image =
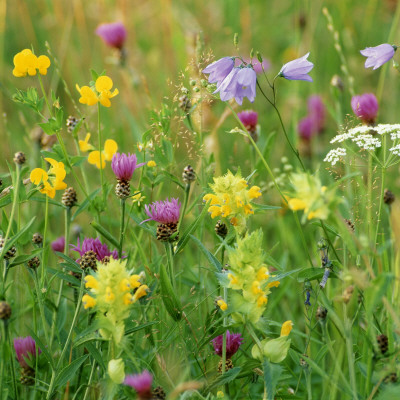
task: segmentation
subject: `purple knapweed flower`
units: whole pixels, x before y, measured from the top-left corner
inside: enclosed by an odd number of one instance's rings
[[[320,95],[313,95],[309,97],[308,102],[308,110],[309,116],[311,116],[314,120],[314,124],[315,122],[317,132],[319,133],[323,131],[325,124],[325,115],[326,113],[325,106]]]
[[[358,118],[364,123],[369,124],[374,124],[377,114],[379,108],[377,99],[374,94],[370,93],[365,93],[367,94],[353,96],[351,100],[351,104],[353,111]]]
[[[141,374],[134,374],[125,376],[124,384],[131,387],[135,389],[141,399],[148,399],[152,398],[152,394],[151,390],[152,386],[153,378],[151,374],[148,370],[144,370]]]
[[[163,201],[156,201],[149,205],[145,205],[145,211],[149,218],[141,222],[143,223],[152,220],[162,224],[178,223],[180,216],[180,212],[181,204],[177,198],[173,198],[169,201],[167,197],[167,200]]]
[[[393,46],[389,44],[382,44],[375,47],[368,47],[360,52],[363,56],[367,57],[365,64],[365,68],[373,67],[373,71],[378,68],[388,61],[393,58],[394,54],[397,49],[397,46]]]
[[[256,74],[254,70],[251,66],[247,66],[242,68],[234,68],[230,73],[218,87],[214,93],[220,92],[220,97],[222,101],[227,101],[234,97],[236,101],[241,106],[243,101],[244,96],[248,98],[250,102],[254,102],[256,94],[256,85],[257,79]]]
[[[299,135],[301,138],[307,141],[311,140],[312,136],[316,133],[317,129],[315,120],[312,116],[308,115],[300,120],[297,127]]]
[[[302,57],[289,62],[284,65],[281,69],[278,75],[283,77],[289,80],[302,80],[312,82],[312,78],[308,74],[311,70],[313,68],[314,64],[308,61],[307,59],[310,53],[308,53]]]
[[[51,242],[51,247],[54,252],[64,252],[65,244],[65,237],[64,236],[57,238],[55,241]]]
[[[118,180],[125,181],[129,181],[132,177],[133,174],[136,169],[146,164],[144,163],[137,164],[137,159],[136,154],[115,153],[112,159],[111,164],[112,169]]]
[[[126,39],[127,33],[125,26],[122,22],[116,22],[114,23],[105,23],[98,26],[95,32],[108,46],[113,47],[121,50],[123,46]]]
[[[85,238],[81,244],[78,237],[76,246],[71,245],[71,249],[79,253],[81,258],[85,253],[89,251],[93,251],[96,255],[98,261],[103,261],[107,257],[112,257],[115,259],[119,259],[119,255],[117,250],[110,251],[106,243],[102,244],[99,238]],[[79,264],[80,259],[76,260]],[[125,256],[120,257],[125,259]]]
[[[208,79],[209,83],[217,83],[219,86],[223,81],[229,74],[232,70],[234,66],[234,62],[233,58],[229,57],[225,57],[216,61],[209,65],[201,71],[205,74],[210,74]]]
[[[240,120],[249,132],[255,132],[256,130],[257,125],[258,121],[258,113],[252,110],[244,110],[246,111],[239,112],[237,115]]]
[[[248,64],[252,64],[253,68],[257,75],[263,73],[263,68],[265,72],[266,71],[269,70],[269,69],[271,65],[268,59],[263,59],[262,64],[256,59],[251,59],[248,57],[243,57],[243,61],[245,61],[247,65]],[[238,67],[242,65],[242,61],[240,58],[236,58],[235,61],[235,66]]]
[[[19,364],[23,368],[28,368],[28,364],[26,360],[30,362],[36,357],[36,344],[34,339],[30,336],[26,337],[20,337],[14,339],[14,347]],[[41,352],[40,348],[37,348],[38,356]]]
[[[226,333],[226,356],[229,360],[238,350],[243,341],[243,339],[240,333],[236,334],[232,333],[232,335],[228,330]],[[223,347],[223,335],[219,335],[212,340],[213,347],[216,354],[222,357]]]

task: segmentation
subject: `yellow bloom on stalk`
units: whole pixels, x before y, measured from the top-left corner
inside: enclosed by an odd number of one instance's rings
[[[226,311],[228,307],[227,303],[220,297],[218,299],[217,297],[216,303],[219,308],[223,311]]]
[[[126,260],[114,260],[112,257],[108,264],[98,263],[98,269],[96,273],[85,277],[85,287],[90,290],[90,294],[85,294],[82,299],[85,309],[95,307],[102,327],[100,332],[104,338],[113,338],[117,344],[121,341],[124,333],[124,321],[129,315],[130,307],[139,299],[147,294],[148,286],[144,285],[140,282],[141,275],[131,275],[126,268]],[[136,289],[135,293],[132,292]]]
[[[288,336],[290,333],[293,327],[293,324],[291,320],[289,320],[284,323],[283,324],[281,328],[281,332],[280,336]]]
[[[100,157],[100,153],[98,150],[94,151],[91,152],[88,157],[88,162],[93,165],[94,165],[99,169],[104,169],[106,165],[106,161],[111,161],[113,157],[113,155],[117,152],[118,148],[118,147],[117,143],[113,140],[111,139],[107,139],[104,144],[104,149],[101,153],[101,160]]]
[[[50,66],[50,60],[47,56],[43,55],[38,57],[32,53],[31,49],[25,49],[15,55],[13,61],[14,65],[13,74],[16,77],[35,76],[38,70],[41,75],[47,75],[47,70]]]
[[[51,167],[48,172],[47,172],[41,168],[36,168],[32,170],[30,174],[30,181],[36,185],[42,185],[40,192],[45,194],[51,198],[54,198],[57,190],[62,190],[66,188],[67,184],[63,181],[66,176],[65,168],[63,163],[55,160],[51,158],[45,158],[46,161],[50,163]]]
[[[111,103],[110,99],[118,95],[119,93],[118,88],[111,92],[113,86],[113,82],[111,78],[107,76],[99,76],[96,81],[94,88],[88,86],[84,86],[80,87],[76,83],[76,88],[80,94],[79,102],[90,106],[99,103],[106,107],[110,107]]]
[[[322,185],[320,181],[317,177],[304,173],[291,173],[291,178],[293,189],[293,196],[286,197],[287,199],[289,208],[295,211],[304,210],[304,215],[309,219],[316,218],[325,220],[329,217],[330,211],[341,200],[336,196],[334,187],[328,188]]]
[[[147,162],[147,166],[150,167],[155,167],[157,165],[155,161],[153,160],[151,160]]]
[[[94,148],[89,142],[91,135],[90,133],[87,133],[85,139],[83,140],[79,140],[79,145],[80,151],[85,152],[87,152],[94,149]]]
[[[214,184],[209,185],[214,192],[205,195],[202,199],[206,202],[210,201],[210,205],[208,209],[212,219],[219,216],[229,219],[232,225],[236,227],[239,231],[243,231],[246,225],[246,219],[250,215],[255,213],[251,201],[261,196],[261,192],[259,186],[253,186],[249,188],[247,182],[241,176],[239,171],[235,176],[230,170],[223,176],[214,178]]]
[[[259,320],[266,307],[271,288],[279,285],[278,281],[267,282],[270,278],[267,267],[264,263],[264,257],[262,241],[263,236],[261,229],[250,234],[246,234],[244,238],[239,238],[237,242],[237,246],[228,252],[229,262],[229,271],[227,275],[228,280],[223,280],[220,284],[233,290],[230,301],[231,309],[242,316],[244,320],[249,320],[255,323]]]

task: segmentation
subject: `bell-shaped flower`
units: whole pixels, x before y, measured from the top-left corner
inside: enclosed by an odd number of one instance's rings
[[[397,49],[397,46],[393,46],[389,44],[382,44],[375,47],[369,47],[359,52],[368,59],[365,62],[365,68],[373,67],[373,71],[378,68],[393,58],[394,54]]]
[[[291,61],[285,64],[281,69],[278,75],[283,77],[289,80],[302,80],[312,82],[312,78],[308,74],[312,69],[314,65],[310,62],[307,59],[310,53],[307,54],[300,58]]]

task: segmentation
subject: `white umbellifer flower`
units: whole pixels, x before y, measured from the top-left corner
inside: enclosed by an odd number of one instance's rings
[[[353,139],[357,134],[361,134],[368,133],[371,129],[371,127],[363,125],[362,125],[355,127],[344,133],[336,136],[329,142],[331,143],[342,142],[348,139]]]
[[[340,162],[341,157],[344,157],[346,154],[346,149],[344,148],[337,148],[329,151],[324,160],[325,162],[329,162],[333,167],[339,160]]]
[[[352,141],[358,145],[361,149],[368,150],[374,150],[379,147],[381,147],[381,142],[378,138],[374,138],[373,136],[369,134],[364,134],[366,135],[359,135],[353,138]]]
[[[380,124],[373,128],[377,133],[381,135],[389,133],[391,134],[391,140],[395,140],[400,138],[400,124]]]
[[[389,149],[390,152],[398,156],[400,156],[400,144],[398,145],[397,145]]]

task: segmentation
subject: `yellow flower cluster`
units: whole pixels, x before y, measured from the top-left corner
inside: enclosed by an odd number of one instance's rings
[[[96,79],[95,85],[95,90],[88,86],[84,86],[80,88],[77,83],[76,87],[81,96],[79,100],[80,103],[88,105],[95,105],[99,102],[106,107],[110,107],[111,105],[110,99],[118,95],[119,91],[116,88],[112,93],[113,82],[110,77],[106,76],[101,76]]]
[[[55,198],[56,190],[62,190],[66,188],[67,184],[63,181],[66,175],[65,168],[63,162],[59,162],[51,158],[45,158],[46,161],[50,163],[51,167],[48,172],[40,168],[36,168],[31,171],[30,178],[31,182],[37,185],[44,185],[40,190],[40,192],[45,194],[51,198]]]
[[[271,288],[279,286],[280,282],[276,281],[268,282],[270,277],[267,266],[263,263],[264,255],[262,249],[262,231],[258,230],[250,234],[246,234],[244,238],[238,238],[237,247],[229,252],[229,272],[227,276],[229,281],[227,286],[235,291],[231,298],[232,308],[254,323],[258,321],[266,307],[268,301],[268,297]]]
[[[124,331],[124,319],[128,318],[130,306],[139,299],[147,294],[148,286],[144,285],[140,282],[141,275],[131,275],[126,268],[126,260],[115,260],[111,258],[110,262],[106,264],[98,263],[97,273],[85,276],[85,287],[89,289],[92,295],[86,294],[81,298],[85,309],[96,307],[100,319],[104,322],[101,333],[105,337],[110,339],[111,335],[118,344],[122,338]]]
[[[214,178],[214,184],[209,185],[214,193],[207,194],[202,198],[206,202],[211,200],[210,205],[208,210],[212,218],[219,217],[229,218],[230,222],[240,230],[244,229],[246,222],[246,218],[250,215],[255,213],[251,204],[252,200],[261,196],[261,192],[259,186],[252,186],[249,190],[246,180],[242,178],[240,172],[235,175],[234,176],[230,170],[226,175],[220,177]]]
[[[295,211],[303,210],[308,219],[316,218],[324,220],[328,218],[330,211],[339,201],[339,200],[335,194],[335,189],[322,186],[320,181],[317,177],[304,173],[295,173],[291,175],[291,179],[294,190],[294,197],[287,197],[289,208]]]
[[[47,75],[47,70],[50,66],[50,60],[47,56],[43,55],[38,57],[32,53],[31,49],[25,49],[15,55],[13,61],[14,65],[13,74],[16,77],[35,76],[38,70],[41,75]]]
[[[89,141],[91,136],[88,132],[84,140],[79,140],[79,147],[82,152],[86,152],[91,151],[88,157],[88,162],[93,165],[94,165],[99,169],[104,169],[106,165],[106,161],[111,161],[114,155],[118,149],[118,145],[115,141],[111,139],[107,139],[104,144],[104,148],[101,153],[97,150],[94,150],[94,146],[89,143]],[[99,158],[101,154],[101,159]]]

